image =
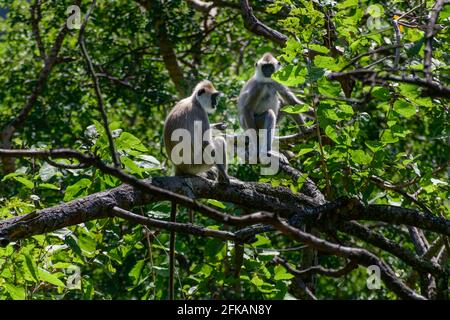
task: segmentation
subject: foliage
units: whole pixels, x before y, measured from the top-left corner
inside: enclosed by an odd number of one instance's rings
[[[417,208],[417,203],[394,190],[381,189],[370,177],[377,176],[394,185],[414,181],[403,189],[434,214],[450,218],[450,193],[447,163],[450,155],[449,140],[450,133],[448,99],[423,95],[423,88],[415,84],[356,81],[350,94],[344,93],[342,81],[330,79],[330,73],[365,68],[380,74],[401,72],[423,76],[424,30],[411,25],[427,25],[426,14],[435,2],[431,0],[402,19],[411,26],[401,25],[401,46],[398,54],[392,49],[368,55],[369,50],[396,45],[393,16],[411,10],[410,1],[337,1],[276,0],[267,6],[255,0],[253,5],[268,24],[290,35],[284,48],[253,35],[245,28],[238,11],[232,8],[218,8],[214,29],[204,36],[204,14],[195,10],[184,1],[170,1],[164,8],[170,38],[182,69],[192,83],[207,77],[226,95],[212,121],[226,120],[231,128],[239,128],[234,100],[243,84],[252,74],[255,57],[267,51],[273,51],[285,64],[275,78],[292,88],[318,115],[306,125],[320,124],[322,139],[312,138],[294,145],[292,164],[313,180],[329,199],[355,195],[364,202]],[[82,224],[17,242],[0,249],[0,299],[166,299],[168,284],[168,233],[131,225],[115,217]],[[140,179],[172,173],[162,146],[161,134],[164,119],[178,95],[158,50],[154,25],[159,13],[145,10],[134,1],[99,1],[86,29],[86,43],[99,78],[116,147],[125,170]],[[292,276],[283,266],[272,263],[273,257],[281,255],[290,261],[300,261],[302,250],[288,250],[299,244],[281,235],[261,234],[255,243],[244,246],[244,261],[238,282],[233,272],[235,243],[177,234],[176,249],[179,268],[175,280],[181,290],[180,297],[188,299],[213,298],[288,299]],[[78,30],[69,30],[59,55],[69,60],[55,65],[26,122],[13,137],[12,146],[18,148],[46,148],[71,147],[93,153],[111,164],[107,137],[100,118],[90,76],[77,42]],[[0,177],[0,219],[21,215],[118,186],[121,181],[94,168],[60,169],[42,160],[16,159],[16,171]],[[30,2],[16,0],[2,0],[0,6],[8,9],[7,19],[0,18],[0,127],[4,127],[18,114],[30,93],[43,63],[30,26]],[[366,288],[367,273],[361,268],[343,278],[319,277],[316,296],[320,298],[396,298],[384,288],[373,292]],[[449,72],[449,41],[448,24],[450,8],[447,4],[436,22],[446,30],[436,34],[433,43],[433,72],[436,80],[448,86]],[[72,1],[52,1],[42,2],[41,36],[45,48],[50,48],[67,16],[66,9]],[[235,161],[230,164],[230,174],[240,179],[288,186],[297,192],[304,181],[292,181],[283,174],[267,177],[258,176],[258,166],[240,165]],[[155,218],[168,218],[170,210],[168,201],[140,207],[139,212]],[[371,249],[390,262],[403,280],[408,276],[407,265],[361,241],[356,244]],[[382,226],[380,233],[414,250],[407,235],[391,226]],[[233,214],[245,214],[243,210],[231,204],[210,200],[209,204]],[[319,258],[324,266],[337,268],[342,261],[325,255]],[[281,133],[295,133],[294,125],[288,119],[281,123]],[[214,221],[198,215],[195,222],[218,229]],[[285,111],[291,113],[305,112],[305,106],[287,106]],[[90,3],[82,0],[81,10],[85,14]],[[187,212],[183,211],[178,220],[187,222]],[[401,60],[397,68],[393,62],[397,54]],[[329,16],[334,28],[326,23]]]

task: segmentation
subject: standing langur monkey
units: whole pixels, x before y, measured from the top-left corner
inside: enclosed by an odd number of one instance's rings
[[[269,53],[265,53],[261,59],[255,63],[255,73],[253,77],[246,82],[239,95],[237,104],[240,123],[244,130],[255,129],[258,136],[258,130],[263,129],[269,130],[265,138],[266,142],[266,147],[260,141],[257,145],[258,154],[267,147],[267,154],[271,154],[274,131],[277,121],[280,104],[285,105],[303,104],[289,88],[272,79],[272,75],[281,68],[281,63]],[[303,116],[299,114],[292,114],[293,119],[299,126],[301,131],[305,122]]]
[[[195,175],[206,171],[216,166],[218,173],[218,181],[224,183],[229,183],[229,177],[227,173],[226,152],[226,143],[223,137],[212,137],[209,120],[207,113],[212,113],[216,108],[218,103],[218,99],[221,94],[216,90],[210,81],[204,80],[197,84],[191,96],[179,101],[171,111],[167,117],[164,124],[164,142],[166,151],[169,158],[175,167],[175,175]],[[175,232],[170,232],[169,257],[169,299],[174,300],[174,260]],[[170,222],[174,222],[176,217],[176,203],[172,202]],[[187,139],[188,150],[179,148],[180,144],[182,145],[183,139]],[[181,142],[178,141],[182,138]]]

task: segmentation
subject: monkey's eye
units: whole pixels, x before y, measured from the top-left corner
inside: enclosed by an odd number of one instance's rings
[[[278,62],[278,66],[281,66],[281,62]]]

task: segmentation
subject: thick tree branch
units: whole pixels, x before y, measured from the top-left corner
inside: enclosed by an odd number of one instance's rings
[[[275,226],[280,231],[293,239],[306,244],[315,249],[342,257],[347,258],[367,267],[375,265],[379,267],[382,279],[388,288],[394,292],[400,297],[406,299],[413,299],[422,300],[426,298],[416,293],[400,281],[390,267],[373,254],[366,250],[361,248],[356,248],[335,244],[299,230],[280,220],[274,220],[271,224]]]
[[[428,273],[439,274],[445,271],[435,262],[426,260],[421,258],[408,249],[404,248],[395,242],[386,238],[379,234],[370,230],[368,227],[355,222],[349,221],[351,222],[337,223],[337,229],[346,233],[347,234],[354,236],[391,254],[402,260],[413,268],[421,272]]]
[[[264,24],[253,14],[253,10],[250,5],[248,0],[240,0],[241,11],[244,22],[244,26],[250,31],[255,34],[262,36],[268,39],[281,45],[284,45],[288,39],[288,37],[280,32],[271,28]]]

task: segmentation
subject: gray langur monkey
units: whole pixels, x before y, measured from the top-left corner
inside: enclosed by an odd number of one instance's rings
[[[256,62],[254,76],[246,82],[240,93],[237,103],[239,120],[241,125],[244,130],[255,129],[257,134],[259,129],[264,129],[268,130],[266,141],[267,153],[270,154],[272,150],[273,132],[275,126],[281,117],[279,117],[279,111],[280,105],[288,105],[303,104],[289,88],[272,79],[272,75],[281,68],[281,63],[270,53],[265,53],[261,59]],[[304,117],[300,114],[292,114],[290,115],[299,126],[301,131],[305,123]],[[261,149],[262,146],[258,146],[258,154]]]
[[[182,174],[195,175],[204,172],[216,165],[218,173],[218,181],[222,183],[229,183],[229,177],[227,173],[226,150],[226,140],[222,137],[212,137],[208,115],[207,113],[211,113],[216,109],[219,97],[222,94],[216,90],[210,81],[204,80],[197,84],[192,95],[178,102],[168,115],[164,124],[164,142],[166,151],[169,158],[175,167],[175,175],[184,175]],[[175,232],[170,232],[169,255],[169,299],[174,300],[174,262],[175,240]],[[190,139],[188,142],[190,150],[182,150],[185,151],[190,151],[190,157],[183,158],[184,155],[177,154],[177,145],[181,142],[175,141],[178,138]],[[172,201],[170,218],[171,222],[175,222],[176,218],[176,203]],[[199,161],[195,161],[196,155],[200,156]],[[177,134],[177,129],[185,129],[180,131],[180,134]],[[186,136],[180,136],[184,132]]]
[[[211,126],[208,117],[208,113],[214,112],[217,106],[221,93],[216,90],[210,81],[204,80],[197,84],[191,96],[181,100],[176,104],[167,117],[164,124],[164,142],[167,154],[175,167],[175,175],[184,175],[182,174],[195,175],[204,172],[210,169],[215,165],[218,170],[218,180],[221,182],[228,182],[229,178],[226,171],[226,140],[222,137],[212,137],[210,127],[219,127],[223,124],[218,124]],[[191,144],[191,154],[190,161],[180,163],[179,159],[173,159],[179,156],[172,154],[178,142],[171,138],[177,129],[186,129],[190,134]],[[194,141],[196,127],[196,123],[202,125],[196,129],[202,129],[198,133],[204,141]],[[194,158],[201,153],[202,157],[200,163],[195,163]],[[195,148],[194,143],[201,143],[201,148]],[[205,153],[207,148],[210,152]],[[216,159],[210,159],[209,156],[210,156]]]

